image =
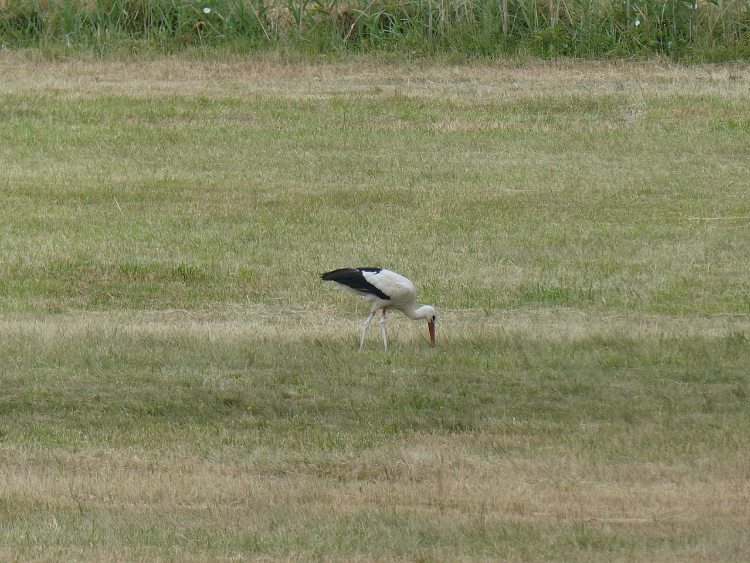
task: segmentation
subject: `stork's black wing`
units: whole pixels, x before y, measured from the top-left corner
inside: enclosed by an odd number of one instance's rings
[[[376,296],[381,299],[388,300],[391,298],[374,285],[367,281],[363,274],[364,271],[375,273],[380,272],[381,268],[368,267],[366,268],[342,268],[325,273],[320,276],[323,281],[332,281],[348,287],[364,295],[371,294]]]

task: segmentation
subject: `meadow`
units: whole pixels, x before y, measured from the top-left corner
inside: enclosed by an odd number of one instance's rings
[[[457,66],[377,57],[317,58],[181,56],[51,60],[35,51],[2,52],[0,66],[0,556],[4,561],[475,561],[742,562],[750,551],[750,230],[750,71],[741,65],[683,67],[663,62],[487,61]],[[425,325],[391,314],[387,354],[372,327],[362,353],[356,351],[367,304],[318,280],[322,271],[356,264],[389,267],[410,277],[439,315],[436,348],[430,348]]]

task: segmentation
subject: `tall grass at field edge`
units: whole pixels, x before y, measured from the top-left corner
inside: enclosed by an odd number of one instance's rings
[[[346,4],[331,0],[58,0],[40,1],[5,0],[0,3],[0,44],[5,48],[40,47],[74,49],[103,54],[126,51],[176,52],[189,47],[225,46],[240,52],[279,48],[311,53],[394,51],[420,55],[449,54],[455,57],[489,57],[525,54],[536,56],[611,57],[627,58],[660,55],[683,61],[709,62],[750,58],[750,1],[737,0],[451,0],[354,0]]]

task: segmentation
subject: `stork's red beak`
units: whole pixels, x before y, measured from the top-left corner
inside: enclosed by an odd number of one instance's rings
[[[431,322],[428,322],[428,327],[430,336],[431,344],[433,347],[435,344],[435,324],[433,321],[429,321]]]

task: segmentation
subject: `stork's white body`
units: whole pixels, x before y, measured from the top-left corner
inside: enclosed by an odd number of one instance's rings
[[[371,321],[378,311],[382,311],[382,316],[380,322],[384,346],[387,351],[387,343],[385,327],[386,309],[396,309],[402,311],[410,318],[414,320],[427,319],[432,346],[434,343],[434,325],[436,318],[436,311],[430,304],[415,308],[416,291],[414,286],[410,280],[390,270],[379,268],[344,268],[325,273],[320,277],[325,281],[334,281],[342,288],[350,292],[361,296],[370,304],[371,312],[364,324],[360,341],[360,350],[363,348],[366,331]]]

